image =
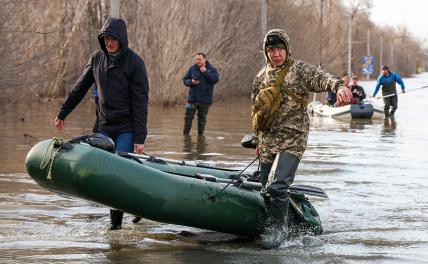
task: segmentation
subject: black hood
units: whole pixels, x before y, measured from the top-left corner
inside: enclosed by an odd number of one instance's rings
[[[125,53],[128,48],[128,41],[126,24],[124,20],[120,18],[109,18],[105,23],[100,31],[98,35],[98,39],[101,49],[107,54],[108,52],[105,46],[103,37],[104,35],[108,35],[115,38],[119,40],[121,44],[121,50]]]

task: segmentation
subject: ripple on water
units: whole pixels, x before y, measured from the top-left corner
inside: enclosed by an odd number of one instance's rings
[[[286,242],[277,250],[261,250],[255,241],[213,232],[143,220],[137,226],[131,223],[132,216],[125,214],[123,230],[115,232],[105,231],[109,223],[108,208],[72,198],[58,196],[40,188],[24,171],[23,160],[30,145],[42,139],[52,137],[51,124],[57,106],[33,107],[26,121],[11,127],[13,121],[7,119],[0,128],[0,134],[5,145],[0,152],[2,168],[0,174],[0,263],[128,263],[137,261],[149,263],[305,263],[424,263],[428,258],[428,196],[424,194],[428,188],[428,160],[424,154],[428,146],[426,138],[428,132],[426,104],[428,89],[417,92],[400,95],[398,112],[394,122],[374,119],[368,122],[351,120],[347,121],[312,117],[308,146],[296,175],[296,183],[313,185],[325,189],[330,199],[310,198],[321,217],[325,233],[319,237],[299,238]],[[239,145],[240,140],[250,129],[248,117],[248,100],[230,105],[214,104],[210,110],[210,119],[207,125],[207,136],[203,138],[193,135],[187,138],[181,136],[183,111],[159,109],[152,111],[149,120],[150,134],[145,145],[147,153],[182,160],[195,160],[207,165],[243,170],[254,158],[254,150],[243,149]],[[93,102],[89,102],[67,118],[70,129],[60,136],[71,137],[88,132],[94,120],[87,109],[93,109]],[[428,74],[418,78],[404,80],[409,90],[423,82],[428,83]],[[361,82],[369,91],[375,82]],[[21,137],[31,130],[31,139]],[[257,162],[247,170],[252,171],[257,169]]]

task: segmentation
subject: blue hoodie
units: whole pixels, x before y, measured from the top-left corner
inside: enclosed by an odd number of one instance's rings
[[[399,83],[403,91],[405,90],[405,86],[402,80],[399,75],[394,72],[390,71],[388,76],[380,75],[378,78],[376,86],[373,95],[374,98],[382,85],[382,90],[383,96],[385,96],[391,94],[396,93],[395,86],[395,82]]]

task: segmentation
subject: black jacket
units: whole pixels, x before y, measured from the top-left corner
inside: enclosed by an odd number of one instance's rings
[[[366,98],[366,94],[363,88],[363,87],[357,85],[355,86],[351,86],[351,90],[353,95],[353,98],[358,98],[359,100],[359,102],[361,102]]]
[[[147,133],[148,95],[149,91],[148,79],[145,65],[141,57],[128,47],[128,42],[126,25],[124,20],[116,18],[110,18],[103,26],[98,36],[101,49],[92,54],[82,74],[69,93],[58,114],[58,118],[64,120],[67,116],[77,105],[84,97],[91,85],[95,82],[98,89],[99,97],[99,107],[100,131],[113,135],[125,132],[133,132],[135,135],[134,143],[144,144]],[[117,63],[112,63],[109,58],[108,53],[103,40],[103,35],[108,35],[120,40],[121,48],[120,58]]]
[[[190,88],[188,96],[188,102],[191,103],[212,104],[213,98],[213,90],[214,86],[219,80],[219,73],[207,60],[206,65],[206,70],[203,74],[200,70],[197,63],[190,67],[186,74],[183,78],[183,83]],[[197,85],[192,85],[192,79],[200,80]]]

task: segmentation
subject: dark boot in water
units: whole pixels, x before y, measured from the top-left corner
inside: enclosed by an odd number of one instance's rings
[[[287,218],[288,210],[288,200],[287,202],[276,200],[270,201],[269,210],[269,217],[267,221],[266,226],[261,237],[261,248],[266,249],[271,249],[278,248],[282,243],[282,242],[288,238]]]
[[[139,222],[142,218],[137,216],[135,216],[132,220],[133,223],[135,224]]]
[[[266,226],[261,238],[261,247],[265,249],[270,249],[279,247],[284,240],[288,238],[288,231],[287,229],[288,225],[287,220],[289,204],[289,186],[293,183],[296,171],[298,167],[300,160],[297,156],[284,151],[277,154],[271,168],[266,184],[266,188],[262,189],[262,193],[267,197],[266,204],[268,211],[268,219],[266,222]],[[262,165],[260,169],[264,169]]]
[[[110,216],[111,224],[109,228],[109,230],[120,230],[121,228],[122,221],[123,215],[123,211],[117,210],[110,209]]]

